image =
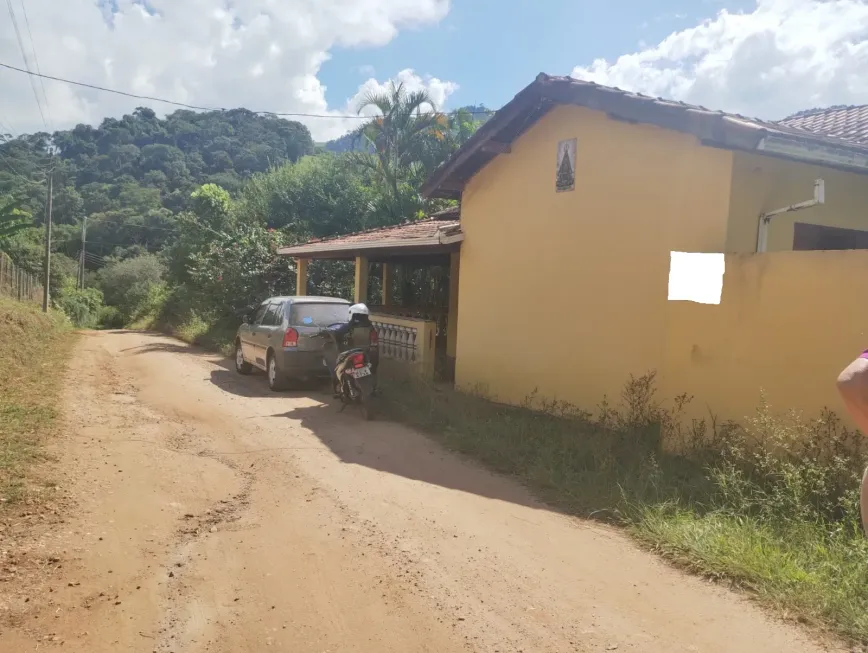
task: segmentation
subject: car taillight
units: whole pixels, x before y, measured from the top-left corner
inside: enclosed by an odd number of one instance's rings
[[[365,366],[365,359],[364,354],[355,354],[349,359],[354,368],[361,368]]]
[[[298,332],[293,328],[288,328],[285,333],[283,341],[283,348],[293,347],[297,347],[298,343]]]
[[[378,334],[376,330],[372,328],[370,331],[370,346],[374,347],[378,346],[379,339]]]

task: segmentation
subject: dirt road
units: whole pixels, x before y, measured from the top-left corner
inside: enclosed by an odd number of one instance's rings
[[[410,429],[391,423],[365,423],[349,411],[341,415],[317,393],[273,395],[261,376],[240,377],[221,360],[156,335],[133,333],[100,333],[83,336],[69,374],[66,402],[68,433],[56,446],[58,483],[74,502],[71,516],[56,515],[0,532],[0,546],[22,589],[10,595],[11,583],[0,584],[8,599],[1,607],[0,651],[60,650],[89,652],[230,653],[281,651],[296,653],[640,651],[644,652],[815,652],[835,649],[812,642],[792,626],[770,620],[748,602],[717,587],[674,571],[608,528],[567,518],[534,501],[521,487],[460,460]]]

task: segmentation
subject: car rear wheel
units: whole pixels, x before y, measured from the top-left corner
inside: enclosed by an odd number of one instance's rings
[[[287,382],[277,363],[277,360],[273,353],[269,353],[266,368],[269,388],[274,392],[285,390],[287,386]]]
[[[240,342],[236,342],[235,347],[235,364],[236,370],[239,374],[246,375],[250,374],[252,371],[252,365],[244,360],[242,348]]]

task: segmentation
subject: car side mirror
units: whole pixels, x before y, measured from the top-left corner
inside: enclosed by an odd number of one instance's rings
[[[248,314],[244,314],[242,317],[242,323],[245,324],[249,324],[250,320],[250,318]]]

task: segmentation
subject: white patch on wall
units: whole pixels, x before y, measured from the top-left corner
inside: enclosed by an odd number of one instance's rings
[[[556,191],[559,192],[571,191],[575,189],[575,173],[577,145],[577,138],[559,141],[557,151]]]
[[[703,253],[671,252],[668,291],[668,301],[689,301],[705,304],[720,304],[725,270],[725,257],[723,253]]]

